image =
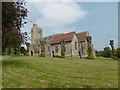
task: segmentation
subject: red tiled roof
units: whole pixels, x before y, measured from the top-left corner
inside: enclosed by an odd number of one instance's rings
[[[72,41],[73,35],[74,37],[75,32],[69,32],[71,33],[62,34],[54,37],[51,44],[55,44],[60,43],[61,40],[65,40],[65,42],[67,42]]]
[[[79,42],[82,42],[86,40],[86,37],[87,31],[83,32],[77,33],[77,37]]]

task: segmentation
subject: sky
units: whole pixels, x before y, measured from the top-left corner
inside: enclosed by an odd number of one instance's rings
[[[92,36],[92,40],[94,48],[97,50],[103,50],[104,47],[110,47],[109,42],[111,39],[115,40],[115,48],[119,47],[118,46],[118,3],[116,2],[74,2],[70,1],[72,2],[27,2],[25,7],[29,10],[28,17],[27,16],[26,20],[28,23],[22,28],[22,32],[24,32],[26,31],[30,33],[32,26],[33,28],[33,23],[35,23],[41,28],[43,28],[43,36],[48,36],[53,34],[62,33],[66,33],[75,31],[76,33],[85,31],[89,31],[90,35]],[[32,21],[34,22],[31,22]]]

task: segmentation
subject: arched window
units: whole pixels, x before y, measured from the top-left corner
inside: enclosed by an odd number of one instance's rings
[[[75,50],[77,50],[77,42],[75,42]]]
[[[58,51],[58,47],[56,45],[55,50],[56,54]]]

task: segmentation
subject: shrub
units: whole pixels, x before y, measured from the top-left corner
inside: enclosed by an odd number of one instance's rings
[[[86,59],[94,59],[94,56],[90,55],[91,56],[87,56]]]
[[[63,55],[57,57],[61,58],[65,58],[65,56],[61,56]]]
[[[20,53],[24,55],[27,53],[25,48],[24,47],[20,47]]]
[[[115,56],[111,56],[111,58],[115,60],[119,60],[119,58]]]
[[[61,51],[61,56],[64,57],[65,57],[65,53],[63,48]]]
[[[5,55],[5,52],[2,52],[2,55]]]
[[[109,57],[107,58],[111,57],[111,51],[109,47],[105,47],[103,53],[103,57]]]
[[[120,48],[117,48],[116,53],[116,55],[119,59],[120,57]]]
[[[88,51],[88,57],[87,55],[86,59],[94,59],[93,53],[91,52],[93,52],[92,48],[88,43],[88,48],[87,53]]]
[[[103,57],[103,51],[96,51],[96,56],[99,57]]]
[[[44,57],[46,56],[42,53],[38,56],[40,57]]]

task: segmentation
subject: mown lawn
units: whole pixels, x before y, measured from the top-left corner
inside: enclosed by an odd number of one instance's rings
[[[59,58],[41,57],[37,57],[23,56],[21,57],[13,57],[7,58],[2,60],[2,76],[3,81],[2,84],[4,88],[47,88],[80,88],[84,87],[84,88],[88,87],[93,88],[118,88],[118,61],[110,59],[102,58],[96,58],[95,60],[91,60],[75,58]]]

